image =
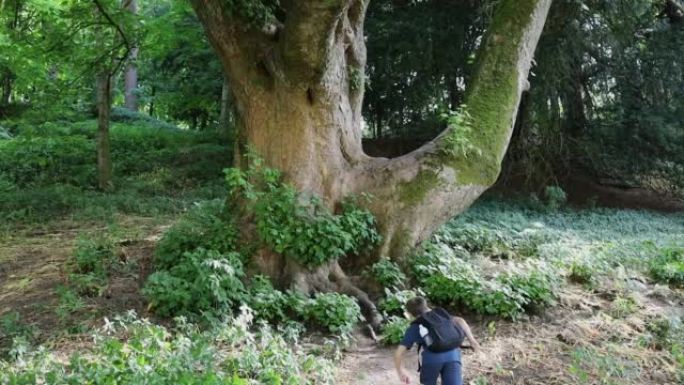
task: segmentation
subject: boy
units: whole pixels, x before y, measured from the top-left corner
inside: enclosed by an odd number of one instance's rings
[[[407,302],[406,309],[415,319],[407,330],[394,356],[394,362],[402,384],[409,384],[410,378],[403,364],[403,356],[415,343],[423,349],[420,370],[420,383],[424,385],[437,385],[437,379],[441,376],[442,385],[462,385],[460,346],[465,334],[475,352],[479,350],[480,346],[473,336],[468,324],[461,317],[451,317],[445,310],[440,308],[430,309],[423,297],[415,297]]]

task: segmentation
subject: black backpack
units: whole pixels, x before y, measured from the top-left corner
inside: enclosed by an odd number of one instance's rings
[[[413,323],[424,326],[427,330],[428,334],[422,337],[424,342],[424,346],[428,351],[438,353],[460,348],[465,336],[461,328],[454,324],[453,317],[445,310],[440,308],[436,308],[415,319]]]

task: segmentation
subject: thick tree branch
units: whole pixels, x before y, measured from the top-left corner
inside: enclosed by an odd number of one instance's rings
[[[495,182],[500,171],[501,163],[510,139],[522,93],[528,86],[527,78],[532,61],[535,48],[540,37],[552,0],[502,0],[499,4],[490,28],[484,39],[477,57],[476,69],[465,98],[466,108],[472,119],[472,131],[463,133],[456,127],[449,127],[435,139],[411,153],[395,159],[375,160],[371,170],[361,170],[358,178],[370,178],[370,192],[377,197],[372,210],[380,215],[393,209],[390,202],[398,200],[405,205],[400,219],[388,218],[382,224],[389,236],[384,245],[381,254],[400,255],[422,239],[411,239],[410,234],[426,234],[466,208],[484,191]],[[478,150],[464,156],[457,146],[465,142]],[[423,228],[415,229],[415,223],[420,223]],[[433,216],[426,220],[425,215]],[[392,242],[405,243],[399,245]]]

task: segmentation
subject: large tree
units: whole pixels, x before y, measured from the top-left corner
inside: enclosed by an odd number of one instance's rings
[[[376,216],[383,240],[375,255],[398,259],[447,220],[466,208],[496,180],[510,137],[522,93],[529,85],[527,78],[536,46],[552,0],[501,0],[477,55],[475,68],[464,99],[471,122],[471,130],[454,124],[436,138],[409,154],[393,159],[368,157],[361,148],[362,122],[361,110],[364,87],[366,56],[363,26],[368,0],[234,0],[192,0],[192,4],[221,60],[232,91],[237,113],[238,158],[248,143],[270,165],[281,170],[289,183],[299,190],[320,196],[331,210],[348,195],[368,193],[374,197],[368,207]],[[326,282],[333,282],[345,290],[347,280],[336,261],[310,271],[273,252],[261,251],[254,260],[263,272],[306,289],[325,289]]]

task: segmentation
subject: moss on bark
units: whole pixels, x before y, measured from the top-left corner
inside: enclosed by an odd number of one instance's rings
[[[430,170],[421,170],[413,180],[399,185],[399,198],[403,204],[411,206],[420,203],[428,195],[430,191],[441,183],[441,180],[437,172]]]
[[[474,184],[488,186],[495,182],[500,172],[500,164],[507,145],[520,94],[520,75],[519,60],[524,38],[536,8],[541,0],[507,0],[501,2],[496,12],[489,32],[485,39],[484,44],[477,59],[476,70],[466,96],[466,108],[472,119],[473,128],[467,138],[471,144],[480,150],[478,154],[472,154],[468,157],[440,154],[440,160],[443,165],[453,168],[458,174],[458,184]]]

